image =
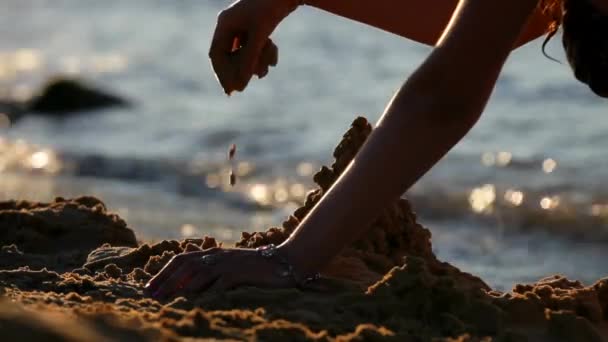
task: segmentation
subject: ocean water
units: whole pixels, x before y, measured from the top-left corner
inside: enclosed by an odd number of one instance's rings
[[[48,200],[57,195],[93,194],[101,197],[111,209],[121,214],[144,240],[208,234],[235,241],[241,233],[279,224],[298,204],[311,186],[311,175],[320,165],[330,163],[332,150],[353,119],[360,114],[377,121],[391,95],[428,54],[431,48],[310,8],[302,8],[285,20],[272,37],[280,49],[280,62],[264,80],[253,80],[246,91],[227,98],[216,82],[206,56],[217,12],[229,2],[216,0],[146,1],[5,0],[0,3],[0,91],[3,96],[27,97],[48,77],[59,74],[79,76],[133,101],[133,107],[78,114],[59,119],[33,115],[0,128],[0,199],[17,198]],[[608,149],[608,103],[574,80],[566,63],[555,63],[542,56],[540,42],[533,42],[511,54],[484,115],[467,137],[407,194],[424,224],[432,229],[434,246],[440,257],[480,276],[502,290],[519,281],[531,281],[557,272],[589,282],[608,274],[605,247],[608,240]],[[238,184],[234,187],[227,186],[229,144],[238,145],[236,161]],[[552,57],[565,61],[558,37],[547,48]]]

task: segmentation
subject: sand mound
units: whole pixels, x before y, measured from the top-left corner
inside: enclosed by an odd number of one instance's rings
[[[69,200],[57,198],[51,203],[42,203],[23,201],[0,202],[0,247],[0,269],[13,268],[17,266],[28,266],[36,268],[46,267],[50,269],[65,271],[81,265],[90,251],[105,243],[109,243],[115,246],[137,246],[137,241],[133,232],[119,216],[108,213],[104,204],[99,200],[93,197],[81,197]]]
[[[107,213],[100,200],[87,197],[71,200],[60,199],[50,204],[23,202],[0,203],[0,222],[14,222],[3,226],[0,279],[0,292],[6,300],[0,303],[0,335],[35,341],[176,340],[191,338],[261,341],[309,340],[328,341],[366,340],[423,341],[442,340],[479,341],[488,336],[497,341],[603,341],[608,335],[608,278],[588,286],[556,276],[528,285],[518,285],[509,294],[492,291],[480,279],[437,260],[431,249],[430,232],[418,223],[407,200],[400,200],[388,207],[369,232],[343,251],[323,273],[333,277],[323,281],[314,289],[303,290],[293,289],[269,290],[247,287],[219,293],[205,293],[188,298],[180,297],[167,302],[158,302],[143,295],[142,286],[176,254],[217,246],[216,240],[209,237],[136,246],[133,234],[117,216]],[[237,246],[250,247],[283,241],[341,173],[371,132],[371,126],[360,117],[353,124],[334,153],[336,160],[330,169],[325,167],[314,177],[320,188],[309,193],[305,204],[280,226],[264,232],[244,233]],[[32,240],[19,238],[21,229],[33,236]],[[81,257],[77,259],[66,258],[71,253]]]
[[[434,272],[449,273],[453,276],[466,278],[466,285],[477,288],[490,289],[487,285],[478,278],[461,272],[449,264],[439,262],[432,251],[430,231],[419,224],[409,202],[405,199],[400,199],[385,209],[366,234],[345,249],[328,267],[323,273],[331,276],[353,280],[366,286],[374,283],[393,267],[402,265],[404,256],[415,256],[423,258]],[[296,210],[283,224],[280,228],[274,227],[265,232],[243,233],[241,240],[236,245],[240,247],[257,247],[272,243],[279,244],[287,238],[337,179],[350,163],[372,131],[371,124],[364,118],[360,117],[355,120],[334,151],[333,156],[335,160],[331,168],[324,166],[312,177],[319,188],[308,193],[304,205]]]

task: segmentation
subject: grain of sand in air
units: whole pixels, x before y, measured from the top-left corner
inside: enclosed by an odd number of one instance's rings
[[[228,158],[231,164],[231,168],[229,176],[229,182],[232,187],[236,184],[235,163],[235,159],[234,159],[236,152],[236,146],[235,144],[231,144],[228,154]]]

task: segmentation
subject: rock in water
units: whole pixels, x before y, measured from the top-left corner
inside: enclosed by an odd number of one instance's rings
[[[128,101],[116,95],[104,91],[78,80],[66,78],[56,78],[51,80],[26,104],[27,110],[41,113],[64,114],[79,111],[86,111],[100,109],[115,106],[128,106]]]

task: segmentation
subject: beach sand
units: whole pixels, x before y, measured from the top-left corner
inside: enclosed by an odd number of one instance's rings
[[[212,292],[160,302],[144,296],[143,285],[176,254],[214,247],[219,243],[211,237],[152,243],[139,242],[125,221],[108,211],[101,201],[91,196],[71,199],[57,198],[53,203],[0,202],[0,338],[4,341],[138,341],[176,340],[325,341],[385,341],[608,341],[608,277],[588,286],[557,276],[548,277],[533,284],[517,285],[508,293],[494,291],[480,279],[436,258],[432,251],[430,231],[418,223],[409,202],[403,198],[387,207],[366,234],[345,249],[323,272],[328,277],[306,289],[286,289],[272,290],[244,287],[224,292]],[[365,119],[357,118],[334,152],[335,162],[331,167],[324,167],[313,177],[319,188],[309,193],[304,206],[295,211],[282,225],[263,232],[244,233],[236,246],[255,247],[284,240],[343,171],[373,129]]]

